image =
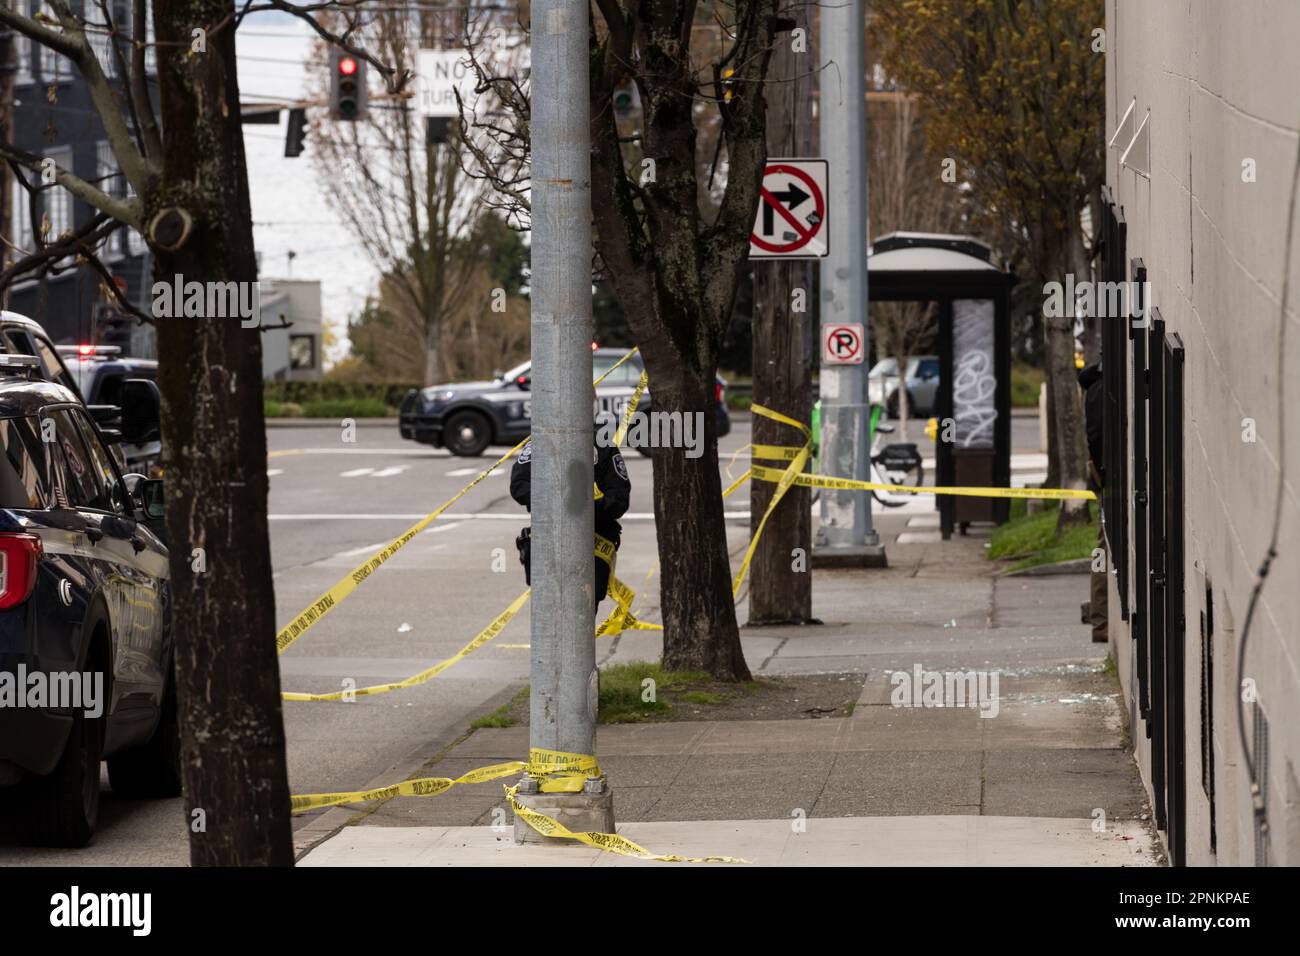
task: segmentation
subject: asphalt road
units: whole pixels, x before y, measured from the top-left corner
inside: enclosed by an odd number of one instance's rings
[[[525,588],[513,541],[528,519],[508,494],[508,468],[501,468],[420,534],[280,658],[282,681],[285,690],[320,693],[399,680],[455,653]],[[400,439],[392,425],[358,427],[351,443],[338,426],[269,427],[270,523],[278,622],[290,619],[367,558],[458,491],[505,450],[469,460]],[[294,794],[349,790],[392,782],[392,771],[451,742],[529,676],[527,607],[493,642],[428,683],[397,692],[342,702],[285,702],[290,787]],[[76,852],[23,849],[0,832],[0,865],[185,863],[188,858],[181,801],[135,801],[113,798],[105,777],[103,820],[93,847]],[[639,562],[653,568],[651,462],[634,452],[626,457],[634,494],[625,523],[625,552],[636,542]],[[750,441],[748,417],[738,416],[720,448],[725,481],[744,471],[748,458],[728,459]],[[1013,452],[1037,451],[1037,419],[1016,418],[1013,424]],[[727,504],[733,536],[743,545],[749,496],[740,493]],[[934,453],[920,422],[912,422],[909,436],[928,458]],[[644,588],[646,599],[657,605],[654,588]],[[310,821],[311,814],[296,819],[298,827]]]

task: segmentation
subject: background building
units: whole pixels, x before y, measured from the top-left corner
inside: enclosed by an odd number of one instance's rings
[[[262,337],[264,380],[319,381],[322,370],[322,309],[321,282],[313,280],[268,279],[259,282],[260,305],[264,330]]]
[[[58,166],[119,196],[130,188],[121,175],[83,80],[67,59],[15,32],[9,39],[14,146],[54,160]],[[56,343],[104,343],[121,345],[128,353],[148,357],[155,355],[152,328],[125,319],[102,288],[102,278],[90,267],[67,262],[44,274],[34,273],[9,288],[7,307],[41,322]],[[32,232],[47,221],[50,239],[91,219],[93,211],[57,184],[39,191],[33,215],[28,194],[10,170],[6,170],[6,258],[15,260],[32,247]],[[99,255],[129,299],[148,312],[150,264],[147,248],[140,235],[125,227],[114,232]],[[107,32],[92,30],[90,36],[101,66],[114,84],[121,81]],[[129,34],[130,15],[127,3],[110,3],[118,28]],[[13,6],[34,14],[42,5],[36,0],[7,0]],[[145,66],[152,78],[155,66],[154,48],[149,46]],[[93,23],[103,22],[102,14],[91,4],[88,19]],[[81,12],[82,4],[73,1],[73,11]],[[29,181],[39,185],[39,177],[28,174]]]
[[[1300,31],[1300,6],[1286,0],[1233,3],[1199,0],[1173,5],[1106,0],[1107,115],[1109,204],[1105,223],[1107,280],[1149,280],[1150,327],[1116,318],[1105,323],[1104,348],[1107,394],[1106,531],[1113,560],[1109,621],[1140,768],[1173,863],[1300,866],[1300,469],[1300,239],[1286,259],[1287,232],[1298,230],[1294,197],[1300,134],[1300,65],[1293,48]],[[1256,574],[1276,530],[1277,554],[1247,632],[1246,621]],[[1273,517],[1279,478],[1285,476],[1278,520]]]

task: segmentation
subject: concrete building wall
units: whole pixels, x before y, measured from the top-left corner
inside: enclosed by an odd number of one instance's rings
[[[1185,574],[1187,864],[1256,864],[1254,818],[1239,736],[1237,652],[1251,591],[1273,529],[1273,505],[1284,454],[1286,478],[1279,549],[1251,627],[1243,677],[1254,681],[1270,732],[1266,793],[1270,864],[1300,866],[1300,489],[1300,235],[1296,235],[1289,263],[1284,261],[1289,202],[1300,143],[1300,5],[1291,0],[1107,0],[1107,137],[1113,133],[1130,102],[1135,100],[1135,127],[1149,114],[1149,177],[1119,164],[1124,141],[1108,151],[1108,182],[1128,224],[1127,255],[1145,260],[1153,303],[1185,345]],[[1213,741],[1217,853],[1210,852],[1210,802],[1202,788],[1200,621],[1209,587],[1213,603]],[[1110,629],[1126,695],[1135,697],[1132,643],[1112,587]],[[1283,348],[1285,427],[1279,411],[1277,366],[1283,281],[1289,272],[1290,290]],[[1136,754],[1149,788],[1151,783],[1151,743],[1139,718],[1133,728]],[[1250,706],[1246,707],[1247,739],[1253,730]]]
[[[264,378],[294,381],[315,381],[320,379],[323,366],[323,334],[321,288],[319,280],[266,279],[259,283],[261,298],[262,324],[268,328],[262,335]],[[312,368],[291,368],[291,340],[308,335],[312,338]],[[285,322],[292,324],[288,329],[277,327]]]

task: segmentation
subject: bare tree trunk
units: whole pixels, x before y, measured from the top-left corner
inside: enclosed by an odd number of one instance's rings
[[[1060,461],[1056,441],[1057,428],[1051,383],[1053,379],[1052,368],[1047,356],[1046,333],[1046,319],[1044,319],[1044,349],[1043,358],[1045,375],[1046,397],[1045,409],[1047,433],[1047,453],[1048,465],[1044,487],[1056,488],[1061,486],[1061,474]]]
[[[807,262],[757,261],[752,264],[754,279],[753,342],[753,400],[801,422],[810,422],[812,398],[807,305],[813,301],[812,271]],[[769,518],[750,567],[749,624],[804,624],[812,621],[811,518],[810,488],[790,487]],[[811,114],[809,90],[812,78],[784,36],[776,45],[770,68],[767,120],[768,154],[782,156],[811,155]],[[752,441],[757,444],[791,445],[799,442],[790,427],[756,415],[752,419]],[[750,534],[755,532],[777,488],[773,482],[750,482]]]
[[[426,327],[425,360],[425,386],[431,386],[441,383],[441,356],[439,327],[435,323],[431,323]]]
[[[654,411],[701,415],[704,423],[704,454],[690,459],[679,449],[656,449],[653,455],[654,499],[663,602],[664,644],[663,666],[667,670],[703,670],[721,680],[742,681],[752,679],[742,651],[732,597],[718,462],[712,374],[670,364],[666,367],[646,356],[654,388]]]
[[[243,329],[238,318],[168,318],[158,321],[159,379],[164,399],[163,426],[177,686],[181,723],[185,801],[193,865],[293,865],[267,516],[266,442],[262,400],[261,340],[257,328]],[[193,25],[226,22],[235,13],[232,0],[178,0],[155,7],[162,126],[166,136],[161,185],[147,194],[146,221],[176,227],[183,209],[193,223],[187,235],[175,228],[175,251],[156,250],[154,275],[160,281],[257,281],[236,71],[234,29],[212,33],[206,55],[189,55]]]
[[[1072,316],[1045,318],[1045,332],[1047,363],[1055,372],[1049,386],[1055,417],[1054,439],[1060,468],[1060,487],[1085,488],[1086,461],[1083,450],[1085,446],[1081,404],[1074,364],[1074,341]],[[1086,523],[1089,516],[1086,501],[1064,500],[1061,508],[1059,524]]]
[[[906,441],[908,436],[908,420],[911,412],[910,399],[906,383],[906,371],[909,357],[905,352],[901,352],[896,356],[899,372],[898,401],[897,406],[899,422],[899,429],[898,436],[900,441]]]

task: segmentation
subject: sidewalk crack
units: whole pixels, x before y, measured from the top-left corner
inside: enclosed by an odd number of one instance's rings
[[[986,764],[987,750],[981,749],[980,754],[980,788],[978,809],[979,809],[978,815],[981,816],[985,815]]]
[[[787,636],[782,638],[778,644],[773,650],[771,654],[761,663],[758,669],[759,673],[765,671],[768,665],[780,652],[789,641],[791,639]]]

